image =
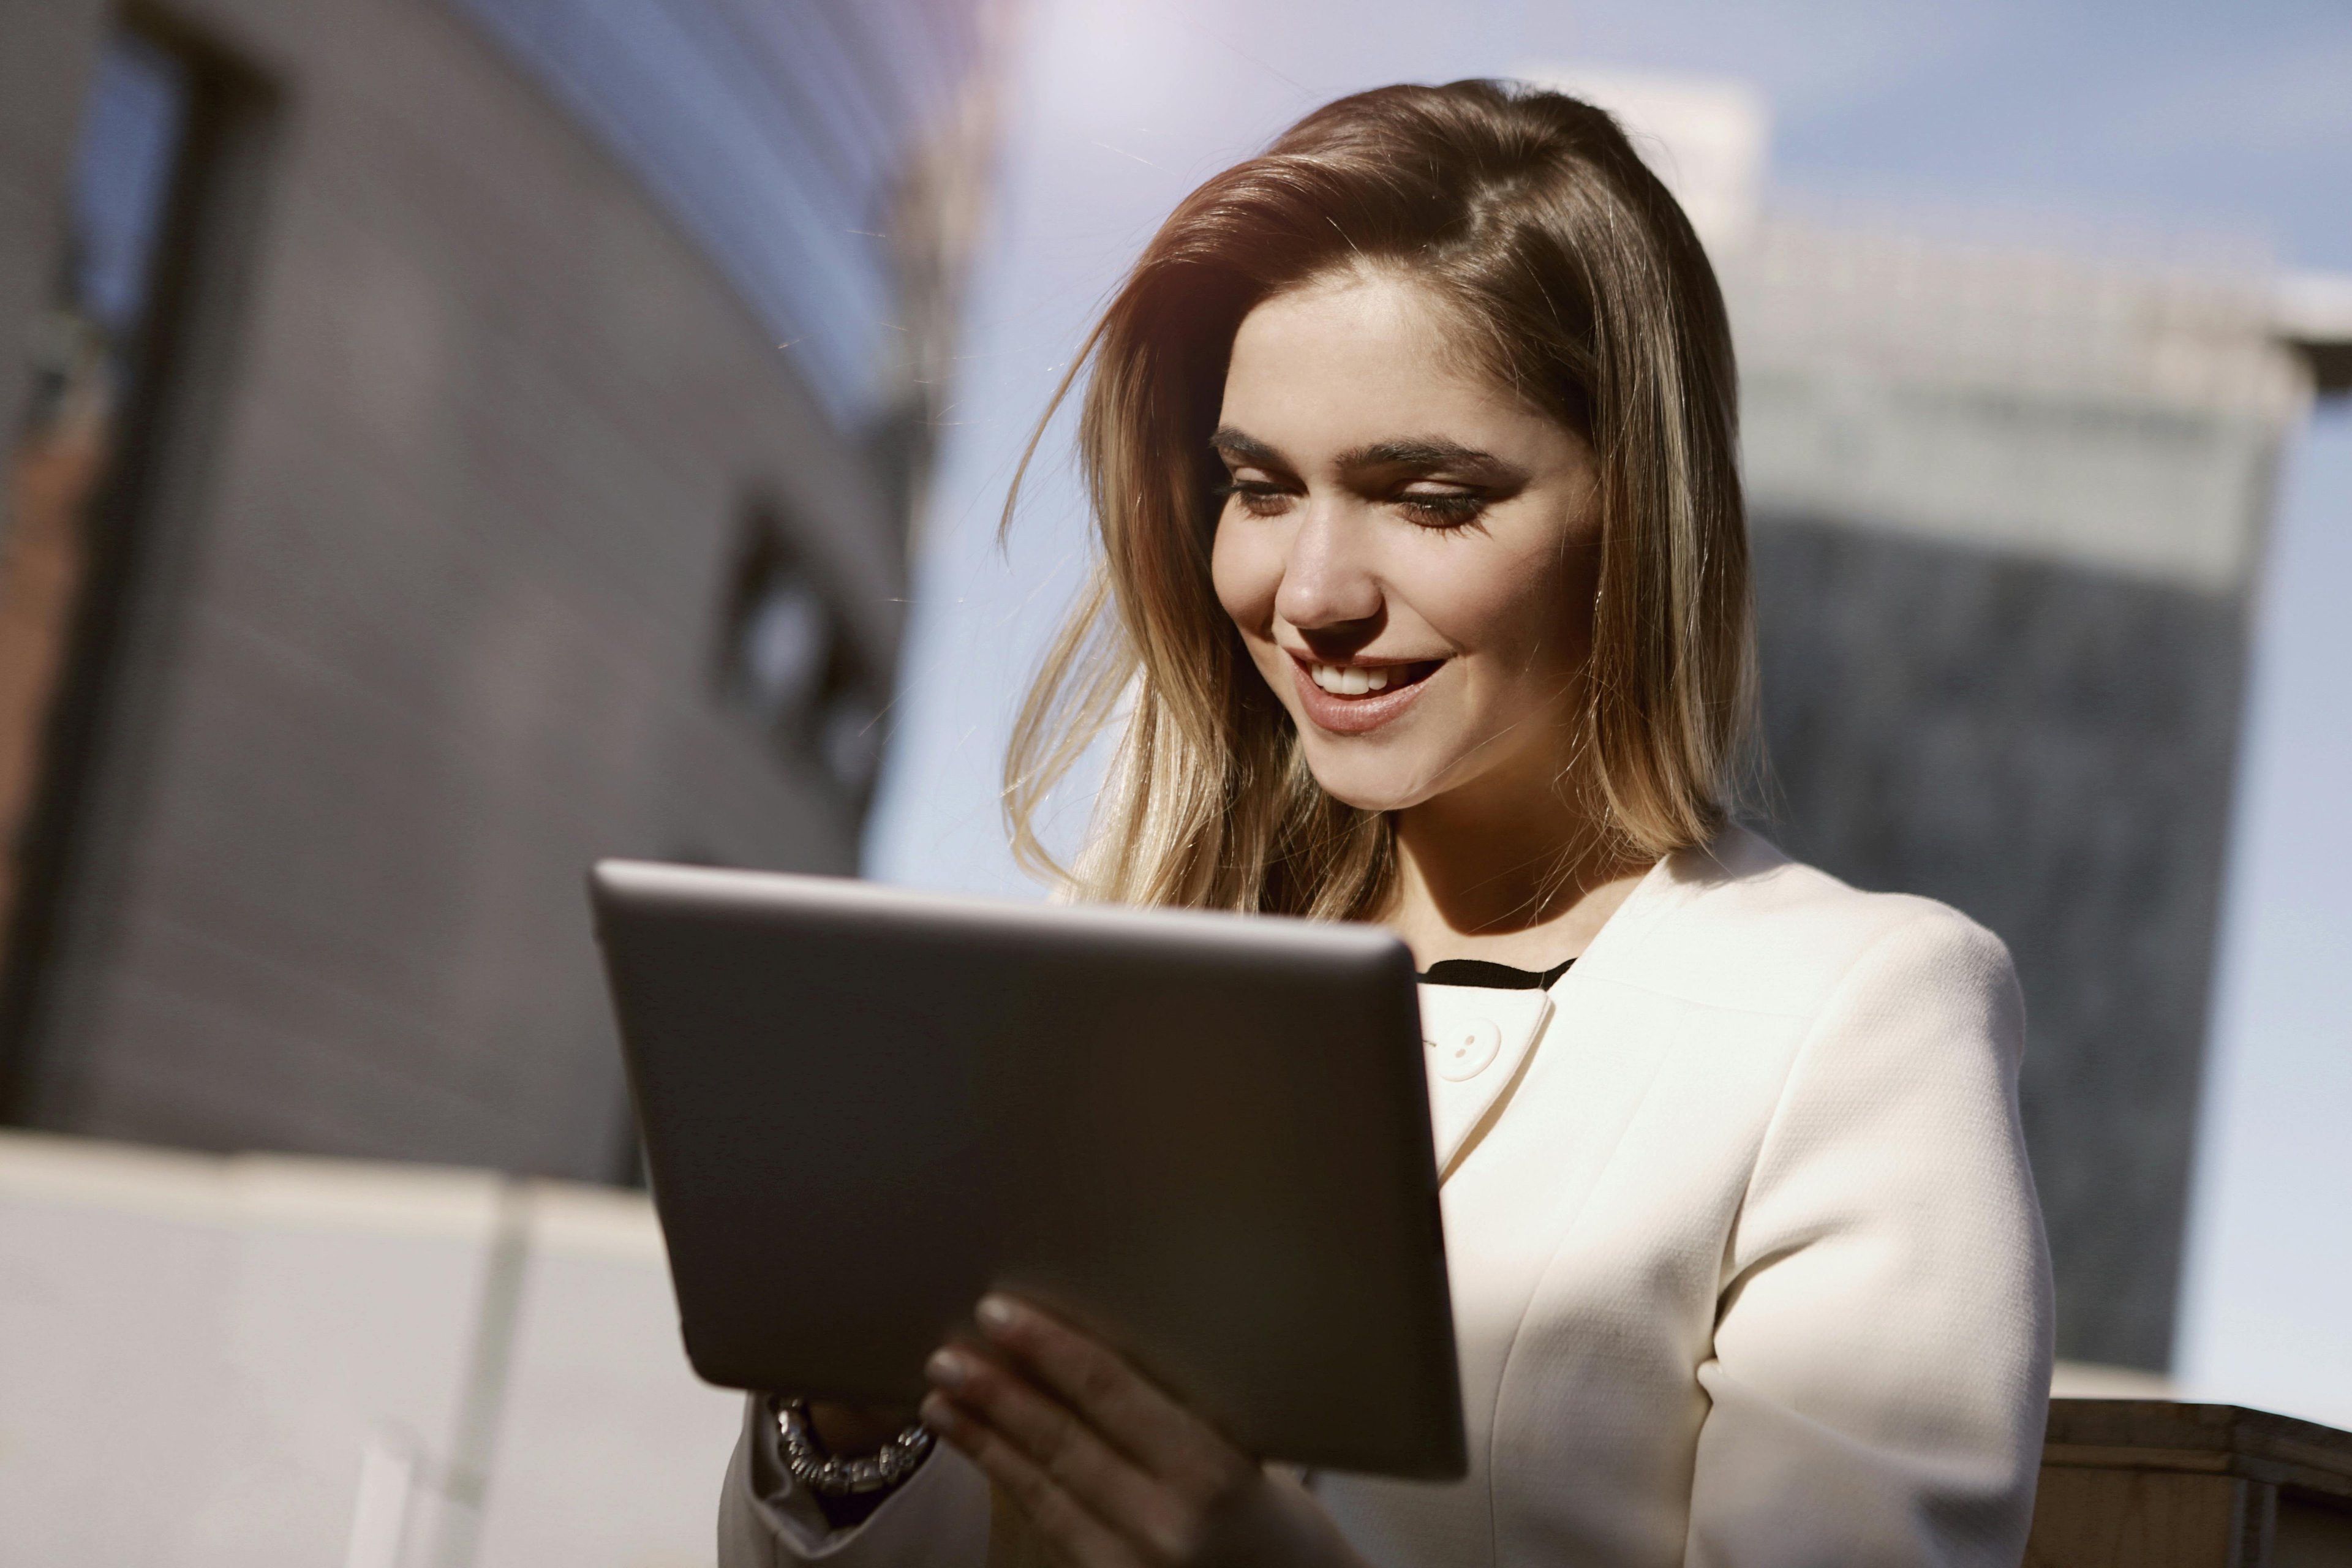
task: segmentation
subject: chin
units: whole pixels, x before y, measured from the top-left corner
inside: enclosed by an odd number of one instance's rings
[[[1426,771],[1383,763],[1370,766],[1362,765],[1368,759],[1339,760],[1318,758],[1310,745],[1307,758],[1311,773],[1326,794],[1347,805],[1370,812],[1394,812],[1418,805],[1437,793]]]

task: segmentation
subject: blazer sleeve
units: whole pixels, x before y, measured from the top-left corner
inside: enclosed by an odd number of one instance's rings
[[[864,1522],[848,1530],[830,1531],[811,1501],[793,1497],[754,1399],[747,1399],[744,1426],[723,1482],[718,1524],[718,1568],[784,1568],[802,1563],[825,1563],[830,1568],[983,1568],[989,1552],[990,1497],[986,1481],[960,1454],[938,1445],[918,1471]]]
[[[1827,1568],[1831,1565],[2019,1564],[2028,1531],[2047,1409],[2052,1327],[2050,1264],[2016,1108],[2023,1013],[2008,952],[1996,937],[1942,906],[1924,905],[1869,945],[1833,989],[1795,1058],[1765,1135],[1727,1252],[1712,1354],[1697,1373],[1711,1403],[1696,1445],[1686,1568]]]

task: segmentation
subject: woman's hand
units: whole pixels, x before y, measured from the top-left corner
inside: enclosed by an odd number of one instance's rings
[[[1101,1344],[1039,1309],[993,1294],[977,1308],[985,1346],[943,1346],[926,1366],[936,1390],[922,1404],[923,1420],[970,1458],[1016,1506],[1050,1552],[1081,1568],[1188,1568],[1192,1565],[1361,1568],[1361,1563],[1305,1490],[1276,1478]]]

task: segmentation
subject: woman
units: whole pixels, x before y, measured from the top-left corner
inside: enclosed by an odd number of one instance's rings
[[[1018,1301],[981,1303],[982,1347],[942,1347],[921,1420],[950,1447],[912,1466],[919,1436],[891,1448],[889,1484],[850,1497],[817,1461],[888,1435],[853,1410],[783,1411],[756,1400],[721,1510],[724,1563],[977,1563],[993,1551],[1083,1563],[2015,1564],[2028,1524],[2049,1372],[2049,1271],[2014,1108],[2021,1006],[1998,940],[1936,903],[1855,891],[1786,858],[1729,820],[1752,688],[1732,354],[1717,287],[1685,219],[1604,113],[1559,95],[1471,83],[1378,90],[1333,103],[1187,199],[1156,237],[1094,335],[1081,437],[1104,553],[1097,587],[1055,649],[1016,734],[1007,795],[1017,843],[1035,855],[1028,814],[1116,710],[1125,733],[1076,890],[1095,899],[1386,921],[1420,960],[1472,1473],[1454,1486],[1271,1475],[1093,1342]]]

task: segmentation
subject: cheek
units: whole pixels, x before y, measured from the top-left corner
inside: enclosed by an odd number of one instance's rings
[[[1211,565],[1213,589],[1222,606],[1244,635],[1252,637],[1270,636],[1273,604],[1281,581],[1280,553],[1270,547],[1270,530],[1255,530],[1222,520],[1213,537]]]
[[[1432,626],[1462,647],[1492,656],[1504,669],[1549,674],[1580,663],[1589,649],[1593,585],[1585,551],[1562,558],[1557,552],[1548,551],[1526,557],[1499,559],[1482,563],[1484,570],[1426,573],[1417,604]]]

